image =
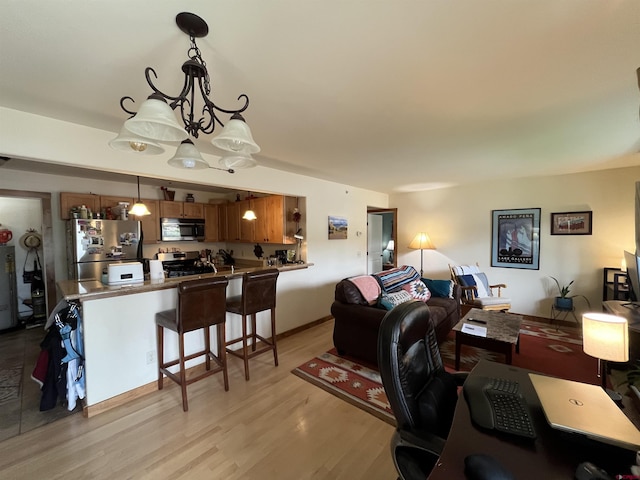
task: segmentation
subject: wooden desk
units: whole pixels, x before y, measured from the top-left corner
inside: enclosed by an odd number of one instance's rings
[[[621,449],[554,430],[547,423],[539,401],[527,374],[529,370],[493,362],[481,360],[470,374],[505,378],[519,381],[520,390],[530,406],[532,419],[537,433],[537,439],[532,441],[502,434],[498,432],[481,430],[473,426],[466,401],[461,393],[456,408],[452,428],[439,461],[429,477],[430,480],[464,479],[464,458],[469,454],[482,453],[493,456],[518,479],[570,479],[574,477],[576,467],[582,462],[590,461],[605,469],[612,477],[617,474],[629,473],[629,466],[635,463],[635,452]]]

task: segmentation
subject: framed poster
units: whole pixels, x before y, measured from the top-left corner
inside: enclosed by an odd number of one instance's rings
[[[530,209],[492,210],[492,240],[491,267],[498,267],[539,270],[540,226],[541,208],[531,208]]]
[[[328,216],[328,240],[341,239],[347,239],[348,229],[348,223],[347,219],[343,217],[333,216]]]
[[[551,235],[592,235],[592,211],[585,211],[583,212],[573,212],[551,213]]]

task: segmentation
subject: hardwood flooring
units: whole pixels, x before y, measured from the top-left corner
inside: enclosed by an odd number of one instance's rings
[[[278,347],[280,365],[274,368],[272,355],[266,354],[250,360],[251,380],[245,383],[242,360],[229,357],[230,391],[224,392],[221,373],[188,386],[189,412],[182,412],[180,390],[173,382],[163,389],[91,418],[73,415],[0,443],[0,477],[4,479],[60,478],[69,479],[89,478],[97,479],[143,478],[164,479],[335,479],[397,479],[390,453],[389,443],[394,427],[291,374],[292,369],[317,354],[330,349],[333,324],[332,320],[279,340]]]

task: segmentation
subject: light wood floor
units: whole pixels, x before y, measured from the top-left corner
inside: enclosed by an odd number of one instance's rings
[[[142,478],[163,479],[346,479],[397,479],[390,454],[389,445],[393,427],[293,375],[290,371],[315,355],[330,349],[333,321],[327,322],[283,339],[278,344],[280,366],[274,367],[273,356],[268,353],[250,360],[251,381],[245,383],[241,359],[229,357],[230,391],[224,392],[221,373],[188,386],[189,412],[182,412],[180,391],[175,384],[122,406],[88,419],[76,414],[0,443],[0,479],[79,479],[83,478],[102,479]]]

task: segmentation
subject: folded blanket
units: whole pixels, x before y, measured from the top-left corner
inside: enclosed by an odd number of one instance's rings
[[[364,275],[348,278],[347,280],[354,284],[358,289],[363,296],[366,301],[371,305],[375,304],[381,292],[381,288],[379,284],[375,278],[370,275]]]

